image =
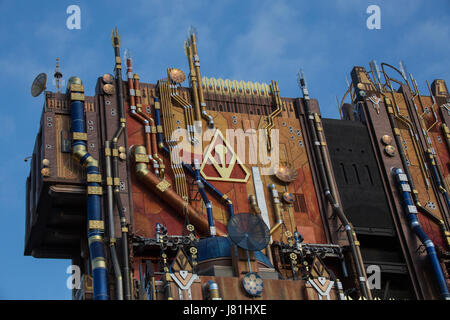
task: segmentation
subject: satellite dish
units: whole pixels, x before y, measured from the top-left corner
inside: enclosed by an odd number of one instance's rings
[[[242,213],[233,216],[229,221],[227,227],[229,237],[234,244],[241,248],[246,250],[248,266],[249,272],[242,278],[242,284],[245,291],[251,296],[259,296],[262,292],[264,288],[264,284],[262,279],[258,274],[251,271],[251,265],[248,251],[260,251],[268,245],[270,238],[270,232],[264,221],[258,216],[253,215],[249,213]]]
[[[186,77],[183,71],[179,69],[175,68],[172,68],[169,72],[169,76],[172,81],[178,84],[180,84],[185,81]]]
[[[233,216],[229,221],[227,227],[228,234],[232,242],[236,244],[240,248],[251,251],[258,251],[264,249],[268,245],[270,238],[270,233],[268,228],[264,221],[258,216],[248,213],[242,213]]]
[[[47,75],[44,73],[40,73],[34,80],[31,87],[31,94],[33,97],[37,97],[38,96],[46,89]]]

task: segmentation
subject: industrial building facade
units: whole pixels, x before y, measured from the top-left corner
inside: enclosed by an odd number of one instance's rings
[[[270,299],[305,300],[389,299],[448,299],[450,246],[449,215],[450,96],[444,80],[434,80],[426,96],[421,94],[413,76],[386,63],[371,63],[370,71],[358,66],[351,71],[352,81],[341,103],[341,120],[322,119],[318,101],[310,98],[305,77],[300,73],[301,98],[282,98],[276,80],[270,84],[208,78],[201,75],[195,33],[191,32],[184,46],[189,65],[188,78],[181,70],[168,66],[166,76],[151,83],[141,82],[130,57],[120,57],[120,33],[115,29],[112,35],[115,63],[114,74],[106,73],[98,78],[94,97],[85,96],[82,78],[70,77],[65,92],[45,92],[40,130],[37,136],[27,186],[25,254],[40,258],[71,259],[82,271],[82,286],[73,290],[73,299],[164,300]],[[379,273],[380,285],[373,288],[368,278],[372,271]],[[62,77],[58,66],[55,78]]]

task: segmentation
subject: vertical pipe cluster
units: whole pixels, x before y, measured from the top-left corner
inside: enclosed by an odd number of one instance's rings
[[[145,144],[151,145],[151,149],[147,150],[149,158],[153,163],[156,175],[159,168],[159,175],[162,180],[164,178],[165,170],[165,166],[163,160],[159,157],[157,149],[156,134],[157,130],[156,128],[154,119],[150,116],[146,114],[142,111],[142,96],[140,88],[139,77],[137,74],[134,74],[134,81],[136,92],[136,104],[137,114],[147,120],[150,126],[145,126],[146,141],[149,141]]]
[[[192,144],[195,144],[196,142],[195,134],[194,117],[192,113],[192,109],[193,109],[189,102],[179,95],[176,84],[172,82],[169,86],[170,90],[170,95],[173,100],[179,107],[183,108],[185,117],[186,127],[189,134],[188,138]],[[171,69],[168,69],[168,73],[169,77],[168,77],[170,80],[170,73]]]
[[[425,161],[423,157],[423,153],[419,149],[419,141],[418,137],[414,132],[414,128],[413,124],[411,120],[402,115],[398,106],[395,96],[395,92],[392,86],[391,80],[398,82],[401,86],[402,83],[391,78],[387,74],[384,69],[385,66],[389,67],[397,72],[403,76],[401,71],[394,67],[385,63],[381,64],[386,83],[390,90],[394,104],[395,109],[391,107],[392,113],[395,119],[396,119],[408,127],[408,130],[411,138],[411,142],[413,146],[419,162],[419,166],[427,189],[429,188],[429,184]],[[399,148],[400,148],[401,144],[398,144]],[[419,99],[420,101],[420,94]]]
[[[433,176],[437,186],[438,186],[440,192],[443,194],[447,204],[447,207],[450,208],[450,199],[447,191],[442,182],[441,177],[440,171],[436,161],[436,159],[431,150],[432,149],[428,149],[427,151],[427,155],[429,158],[430,165]]]
[[[199,178],[203,185],[205,187],[214,194],[216,198],[221,199],[228,208],[230,218],[234,216],[234,207],[232,202],[227,195],[222,193],[217,189],[210,183],[200,175]],[[157,139],[158,147],[163,150],[166,154],[170,155],[169,149],[164,145],[163,140],[163,134],[161,126],[161,121],[160,104],[158,98],[155,98],[155,120],[157,128]],[[195,178],[195,173],[191,166],[187,164],[183,163],[182,164],[183,169],[187,171],[191,176]]]
[[[212,208],[212,204],[210,200],[209,200],[205,191],[204,185],[201,180],[200,177],[200,166],[197,160],[196,158],[194,161],[194,166],[195,182],[197,183],[199,192],[206,207],[210,233],[211,237],[216,235],[216,229],[214,225],[214,222]]]
[[[214,122],[212,116],[207,113],[206,108],[206,104],[202,87],[201,80],[200,65],[198,53],[197,49],[196,38],[195,32],[191,32],[189,38],[185,43],[186,54],[188,59],[190,70],[194,101],[194,110],[196,121],[201,121],[199,104],[201,108],[201,115],[207,122],[209,127],[212,128],[214,127]],[[196,102],[198,97],[198,103]]]
[[[437,217],[432,213],[424,207],[421,204],[418,197],[418,193],[415,188],[415,187],[403,149],[404,148],[399,147],[398,152],[410,186],[413,191],[412,196],[415,206],[423,213],[438,223],[445,237],[447,230],[444,222]],[[395,122],[394,113],[392,106],[391,100],[385,96],[384,101],[387,109],[387,113],[389,118],[390,124],[394,132],[394,138],[396,142],[397,146],[401,146],[400,136],[400,132]]]
[[[300,87],[301,87],[305,104],[305,110],[308,121],[309,128],[312,138],[313,147],[319,171],[319,175],[324,191],[325,197],[332,207],[335,213],[344,227],[349,243],[351,252],[355,265],[361,294],[367,299],[372,299],[370,289],[367,283],[367,279],[364,268],[364,264],[359,249],[359,242],[353,229],[343,210],[337,201],[330,188],[331,181],[328,177],[332,177],[331,170],[324,161],[326,157],[325,150],[321,148],[321,143],[319,140],[314,122],[315,118],[313,113],[310,108],[309,94],[303,72],[300,72]]]
[[[107,300],[109,297],[108,293],[107,270],[103,235],[104,233],[104,222],[102,218],[101,207],[101,201],[102,191],[101,182],[102,180],[98,165],[98,161],[91,156],[87,151],[87,137],[84,110],[84,89],[80,79],[73,76],[69,81],[69,86],[71,114],[72,150],[72,155],[82,166],[86,167],[87,177],[87,209],[88,231],[88,238],[91,266],[92,264],[93,288],[94,300]]]
[[[113,174],[112,181],[114,188],[114,197],[116,205],[118,209],[120,220],[122,235],[122,245],[123,279],[123,288],[125,300],[131,300],[131,285],[129,263],[128,238],[128,225],[125,212],[120,196],[120,182],[118,164],[118,141],[126,126],[126,119],[124,113],[123,82],[122,84],[122,66],[120,54],[120,35],[117,27],[112,32],[112,44],[114,49],[115,59],[115,76],[117,92],[119,121],[119,126],[112,139],[112,172]]]
[[[139,81],[139,77],[136,73],[133,76],[132,61],[131,57],[127,57],[127,65],[128,85],[130,100],[130,108],[131,116],[141,122],[144,127],[146,149],[148,153],[148,157],[152,164],[156,175],[162,177],[163,179],[165,167],[162,159],[158,155],[156,141],[156,131],[155,122],[153,118],[142,112],[142,99]]]
[[[170,160],[171,168],[174,174],[175,180],[175,188],[177,193],[188,203],[189,199],[189,193],[185,175],[182,167],[180,155],[180,147],[173,134],[175,133],[174,122],[174,115],[172,111],[172,101],[170,83],[169,77],[161,80],[158,83],[161,101],[161,110],[163,114],[164,127],[163,127],[165,135],[164,137],[170,152]]]
[[[396,179],[398,187],[402,200],[404,209],[411,227],[411,228],[423,244],[424,244],[434,272],[436,276],[441,294],[444,299],[450,300],[450,296],[445,277],[441,268],[439,260],[433,243],[422,228],[417,217],[417,208],[414,204],[411,194],[411,187],[408,182],[410,182],[406,174],[404,174],[402,169],[397,168],[393,168],[392,172]]]
[[[110,250],[113,267],[115,276],[116,284],[116,296],[117,300],[123,300],[123,280],[119,262],[117,255],[116,246],[115,228],[114,215],[114,200],[113,196],[112,175],[111,154],[110,141],[105,141],[105,166],[107,185],[107,210],[106,210],[109,228],[109,232]]]

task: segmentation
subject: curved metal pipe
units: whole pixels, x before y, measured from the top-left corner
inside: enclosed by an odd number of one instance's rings
[[[261,211],[257,203],[256,198],[254,195],[250,195],[249,198],[249,200],[250,206],[253,211],[256,215],[260,215],[261,213]]]
[[[206,207],[210,233],[211,237],[216,235],[216,229],[214,225],[214,222],[212,208],[212,204],[210,200],[208,198],[206,192],[205,192],[203,183],[201,182],[200,175],[200,166],[197,160],[197,159],[194,160],[194,164],[195,182],[197,183],[199,192]]]
[[[109,300],[108,290],[107,271],[103,234],[104,234],[104,223],[101,212],[101,185],[99,182],[101,179],[98,163],[87,151],[86,144],[87,138],[84,114],[84,101],[71,100],[70,106],[71,108],[71,131],[73,135],[72,150],[73,157],[83,166],[87,168],[87,188],[88,192],[87,201],[88,239],[93,280],[93,292],[95,300]]]
[[[402,169],[397,168],[393,168],[392,171],[396,179],[399,191],[403,201],[404,209],[411,227],[411,228],[420,240],[425,246],[434,272],[436,276],[442,297],[446,300],[450,300],[450,296],[447,284],[433,242],[428,236],[422,228],[417,217],[417,209],[414,204],[411,194],[411,188],[408,183],[409,181],[407,175],[404,174]]]
[[[219,199],[222,200],[227,207],[229,212],[230,218],[234,216],[234,207],[232,202],[228,197],[227,195],[222,193],[210,183],[205,179],[201,176],[200,175],[200,179],[203,185],[212,193]],[[193,177],[195,178],[195,175],[194,171],[191,166],[184,163],[182,163],[183,168]]]
[[[158,196],[163,200],[183,217],[187,214],[191,222],[196,228],[198,230],[203,233],[209,233],[209,226],[208,222],[201,213],[196,210],[190,205],[185,202],[179,195],[170,188],[170,186],[166,180],[161,180],[155,176],[152,172],[148,170],[146,162],[141,160],[140,155],[145,155],[146,153],[145,147],[141,146],[136,146],[133,151],[135,156],[136,164],[136,173],[138,178],[146,185]],[[219,236],[223,236],[226,234],[221,230],[217,228],[216,233]]]
[[[227,195],[222,193],[210,183],[200,175],[200,179],[203,185],[219,199],[223,201],[228,208],[230,218],[234,216],[234,207],[232,202]],[[155,121],[157,126],[157,139],[158,147],[169,155],[171,154],[167,147],[164,146],[162,129],[158,129],[161,127],[160,108],[159,102],[158,98],[155,98]],[[186,164],[182,161],[182,166],[191,176],[195,178],[195,173],[191,166]]]
[[[139,77],[136,73],[133,77],[134,79],[134,86],[136,90],[139,94],[136,95],[136,113],[146,120],[147,120],[148,125],[145,126],[146,142],[146,146],[148,153],[149,158],[152,162],[156,174],[162,179],[164,178],[165,170],[165,166],[163,160],[159,157],[157,149],[156,140],[156,131],[155,123],[154,119],[150,116],[142,112],[142,108],[141,99]],[[153,155],[150,154],[153,153]]]

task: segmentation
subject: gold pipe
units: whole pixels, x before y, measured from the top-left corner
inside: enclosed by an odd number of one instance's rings
[[[192,51],[191,47],[187,45],[187,41],[185,41],[185,52],[188,59],[189,66],[191,78],[192,91],[194,104],[194,108],[195,120],[197,121],[201,121],[201,115],[199,99],[198,94],[198,85],[202,85],[201,84],[201,78],[199,84],[197,82],[197,77],[193,62]]]
[[[173,128],[173,124],[171,120],[173,117],[171,110],[171,98],[168,78],[160,80],[160,91],[162,108],[163,114],[165,137],[166,141],[169,146],[171,166],[174,172],[175,176],[175,182],[176,192],[184,199],[187,205],[189,200],[188,191],[184,171],[181,165],[181,161],[179,157],[178,152],[172,153],[173,149],[179,150],[178,149],[177,143],[171,139],[171,133],[174,132]],[[176,163],[174,165],[174,159]]]
[[[261,215],[261,211],[257,203],[255,195],[250,195],[249,197],[250,207],[254,213],[255,214],[259,216]],[[269,260],[273,266],[273,258],[272,256],[270,244],[268,244],[266,248],[265,247],[267,258],[268,256]]]
[[[209,127],[214,127],[214,122],[212,116],[207,113],[206,109],[206,105],[204,97],[203,89],[201,83],[202,80],[200,70],[200,65],[197,48],[196,41],[195,33],[191,33],[190,43],[192,46],[192,51],[194,66],[196,72],[196,76],[198,81],[198,90],[199,100],[202,112],[202,116],[208,123]]]
[[[327,177],[329,181],[329,186],[333,195],[339,194],[338,193],[335,187],[334,180],[334,176],[333,176],[328,168],[332,167],[327,156],[324,155],[326,155],[328,150],[327,146],[323,132],[323,128],[321,122],[320,117],[318,113],[314,113],[314,119],[315,127],[321,148],[322,148],[323,159],[326,169]]]
[[[274,208],[275,218],[276,222],[274,226],[270,229],[270,235],[272,235],[283,223],[281,212],[279,196],[274,184],[270,184],[269,187],[272,193]]]
[[[346,97],[350,92],[351,89],[350,86],[348,90],[347,90],[340,103],[339,110],[340,116],[342,120],[343,116],[342,110],[344,102]]]
[[[431,98],[432,98],[433,103],[431,107],[430,107],[434,117],[435,117],[435,122],[426,130],[428,134],[428,132],[438,123],[438,118],[433,108],[436,104],[436,102],[433,94],[432,93],[428,80],[426,80],[427,86],[430,93]]]
[[[250,195],[249,198],[250,206],[253,211],[256,215],[260,215],[261,213],[261,211],[257,204],[256,199],[257,198],[253,195]]]
[[[193,145],[194,141],[194,125],[192,117],[192,108],[188,102],[183,98],[179,95],[176,89],[172,89],[172,98],[178,105],[178,106],[184,110],[184,114],[188,132],[189,132],[191,138],[191,142]]]
[[[269,123],[265,126],[265,128],[267,136],[267,145],[268,151],[272,151],[271,135],[271,131],[274,126],[275,126],[274,122],[274,118],[279,115],[282,111],[282,104],[281,99],[279,95],[279,89],[276,81],[271,81],[270,89],[276,106],[276,110],[269,115],[268,118]]]
[[[441,126],[441,128],[443,132],[444,137],[446,138],[448,150],[450,151],[450,131],[446,124],[444,123],[442,123]]]

